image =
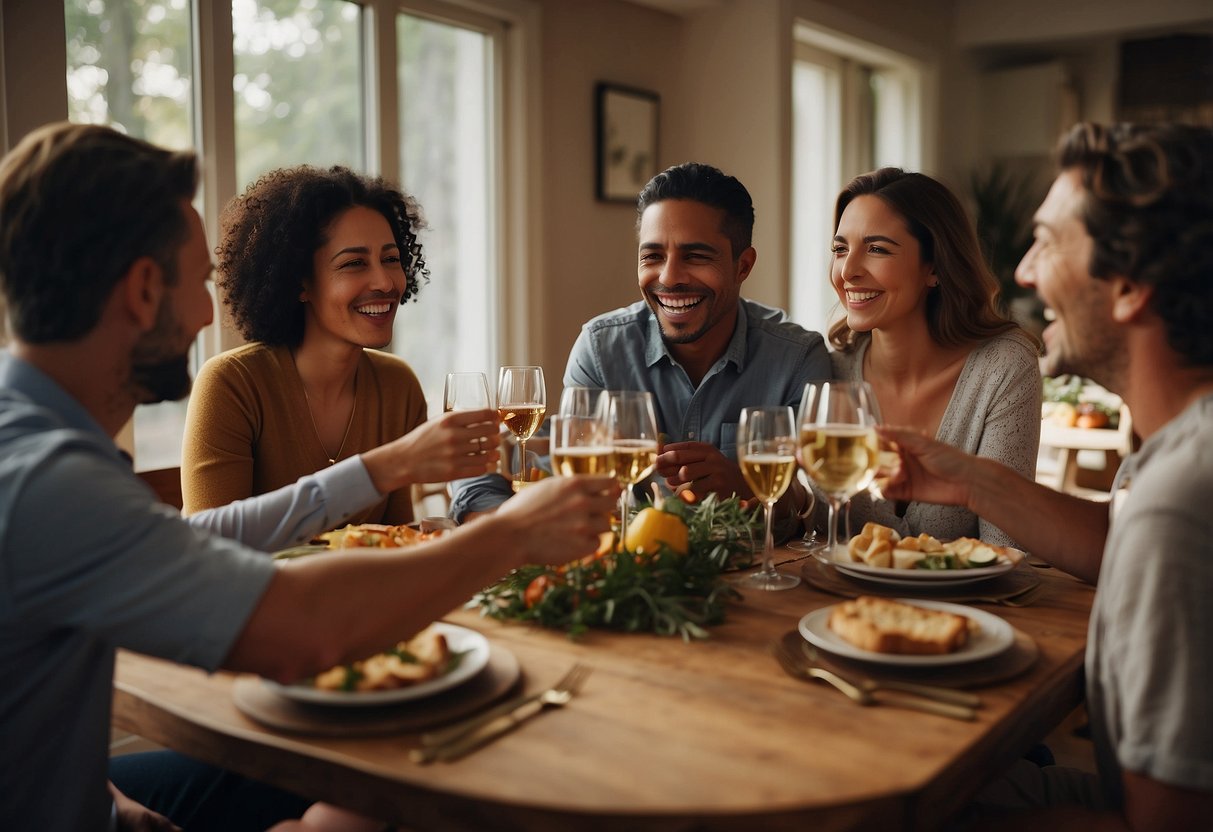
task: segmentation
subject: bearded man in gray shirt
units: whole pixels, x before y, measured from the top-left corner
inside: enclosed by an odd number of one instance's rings
[[[1055,315],[1044,333],[1047,372],[1088,376],[1123,397],[1142,445],[1121,465],[1110,506],[1052,491],[991,460],[974,457],[910,431],[883,429],[901,448],[902,467],[884,490],[887,497],[965,506],[1005,530],[1037,556],[1097,586],[1085,656],[1086,686],[1098,779],[1058,766],[1039,768],[1023,761],[979,796],[973,813],[1002,812],[1004,818],[979,817],[972,829],[1208,830],[1213,813],[1213,722],[1207,705],[1213,676],[1213,518],[1208,509],[1213,479],[1213,132],[1207,126],[1076,126],[1059,147],[1060,172],[1034,219],[1034,243],[1016,271],[1017,282],[1034,290]]]

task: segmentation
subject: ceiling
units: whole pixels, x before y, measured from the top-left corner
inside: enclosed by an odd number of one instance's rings
[[[707,9],[718,8],[724,5],[724,0],[627,0],[633,4],[648,7],[676,15],[683,16]]]

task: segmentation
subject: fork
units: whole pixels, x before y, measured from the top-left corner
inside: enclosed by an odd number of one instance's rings
[[[852,684],[867,693],[874,693],[879,690],[891,690],[970,708],[980,707],[981,701],[977,695],[968,692],[926,684],[895,680],[876,681],[872,679],[865,678],[857,680],[852,680]],[[816,648],[802,639],[796,633],[796,638],[804,655],[810,663],[817,663],[819,654]]]
[[[1031,605],[1044,594],[1045,588],[1043,584],[1038,584],[1019,593],[1000,600],[999,603],[1006,606],[1017,607],[1022,607]]]
[[[486,711],[442,729],[422,734],[420,739],[421,745],[427,747],[447,744],[504,715],[526,704],[536,701],[548,691],[542,690],[531,694],[523,694],[508,700]],[[578,663],[573,665],[550,689],[557,691],[567,690],[575,684],[579,687],[589,672],[588,668]]]
[[[510,731],[518,725],[549,707],[561,707],[567,704],[580,690],[592,670],[587,665],[575,664],[555,685],[540,692],[507,702],[473,719],[439,732],[423,735],[422,740],[423,747],[412,751],[409,756],[414,762],[427,763],[437,760],[448,762],[461,757],[492,740]]]
[[[973,597],[968,600],[975,603],[988,603],[1014,607],[1028,606],[1037,600],[1044,591],[1044,584],[1037,583],[1026,587],[1009,595],[985,597]]]
[[[822,667],[804,663],[781,641],[775,643],[774,651],[776,659],[785,672],[792,677],[807,681],[818,679],[828,682],[858,704],[865,706],[880,704],[885,700],[877,700],[871,691],[866,690],[837,674]],[[977,716],[972,708],[910,696],[899,696],[886,701],[890,704],[901,705],[905,707],[952,718],[971,721]]]

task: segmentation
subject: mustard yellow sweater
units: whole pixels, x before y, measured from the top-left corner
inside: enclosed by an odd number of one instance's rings
[[[330,464],[316,434],[301,381],[288,348],[254,343],[214,356],[200,369],[190,398],[182,455],[182,486],[184,513],[188,514],[280,488]],[[420,383],[406,363],[393,355],[365,349],[356,371],[354,416],[339,458],[351,457],[405,434],[426,420],[428,411]],[[407,488],[388,495],[384,500],[348,520],[352,523],[404,523],[413,519],[411,496]]]

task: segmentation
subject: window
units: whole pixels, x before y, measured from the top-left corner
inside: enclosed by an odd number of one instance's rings
[[[828,280],[829,243],[833,230],[833,206],[839,191],[853,176],[888,164],[914,170],[921,168],[921,69],[913,60],[808,24],[797,24],[793,69],[793,207],[791,317],[813,331],[826,332],[837,302]]]
[[[269,170],[285,165],[310,164],[324,167],[339,164],[366,171],[365,109],[363,84],[362,9],[357,3],[340,0],[232,0],[236,163],[237,186],[240,191]]]
[[[142,0],[120,3],[97,0],[65,0],[68,111],[71,121],[110,124],[127,133],[167,147],[180,149],[194,146],[195,121],[193,103],[193,41],[189,0]],[[186,406],[184,401],[137,407],[135,415],[135,455],[141,470],[179,465]],[[200,358],[195,350],[195,370]]]
[[[192,94],[193,58],[191,27],[191,11],[188,0],[141,0],[119,3],[96,0],[65,0],[68,112],[74,122],[111,124],[127,133],[170,148],[180,149],[194,146]]]
[[[397,17],[401,179],[406,190],[420,202],[429,227],[421,237],[432,282],[415,302],[403,306],[397,316],[392,351],[406,359],[417,373],[434,414],[438,411],[447,371],[484,370],[491,378],[497,362],[495,346],[496,322],[490,310],[496,308],[495,249],[492,124],[493,38],[489,33],[403,13]]]
[[[391,349],[413,365],[436,412],[446,371],[466,369],[493,371],[508,336],[516,342],[526,338],[525,310],[508,309],[497,300],[527,293],[506,290],[507,281],[521,280],[529,191],[525,183],[526,120],[506,113],[528,107],[525,85],[536,83],[535,6],[519,0],[229,0],[64,0],[69,114],[74,121],[104,123],[165,146],[199,148],[205,161],[200,207],[213,239],[220,207],[260,175],[278,166],[342,164],[396,181],[420,202],[429,225],[421,237],[434,284],[400,311]],[[181,402],[138,408],[135,423],[136,468],[178,466],[185,407]],[[238,334],[219,331],[225,316],[217,309],[214,331],[202,334],[195,350],[195,368],[213,353],[239,344]],[[516,333],[504,326],[506,312],[514,312]],[[506,144],[516,149],[507,162]]]

